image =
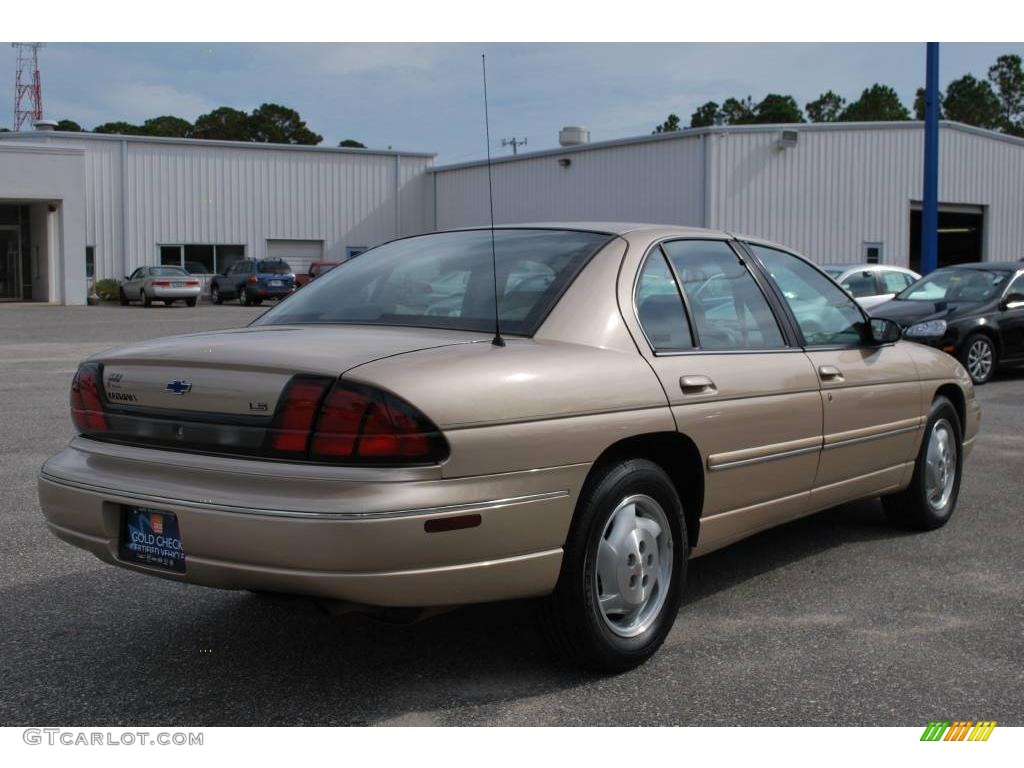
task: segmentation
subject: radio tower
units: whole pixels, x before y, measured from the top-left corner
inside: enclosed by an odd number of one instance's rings
[[[41,81],[38,58],[38,50],[45,44],[38,43],[12,43],[12,47],[17,48],[17,65],[15,95],[14,130],[19,132],[27,120],[30,127],[43,117]]]

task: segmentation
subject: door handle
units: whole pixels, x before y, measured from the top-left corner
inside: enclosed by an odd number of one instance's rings
[[[836,367],[832,365],[820,365],[818,370],[821,381],[827,381],[842,382],[844,379],[842,372]]]
[[[717,389],[714,383],[709,377],[701,375],[685,375],[680,377],[679,381],[682,392],[688,395],[709,394],[713,394],[717,393]]]

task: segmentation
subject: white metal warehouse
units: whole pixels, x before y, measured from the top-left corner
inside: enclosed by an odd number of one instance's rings
[[[315,259],[338,261],[396,236],[488,223],[487,167],[483,161],[434,168],[432,154],[76,133],[38,131],[0,134],[0,299],[85,304],[90,278],[119,278],[143,264],[174,263],[213,273],[239,257],[283,256],[297,271]],[[922,177],[923,125],[919,122],[720,127],[584,144],[496,159],[493,165],[495,222],[590,220],[641,221],[706,226],[780,241],[823,263],[875,261],[912,266],[917,262]],[[944,121],[940,129],[940,264],[977,260],[1016,260],[1024,256],[1024,140]]]
[[[493,162],[494,210],[497,223],[581,220],[647,221],[709,227],[766,238],[789,245],[821,263],[855,263],[875,260],[904,266],[916,264],[923,168],[923,123],[917,122],[715,127],[574,146],[498,159]],[[974,260],[1016,260],[1024,257],[1024,140],[945,121],[940,125],[940,265]],[[476,162],[434,168],[435,222],[439,229],[479,225],[488,222],[486,163]]]
[[[193,269],[213,273],[242,257],[282,256],[298,271],[317,259],[340,261],[368,247],[402,235],[429,231],[433,226],[425,172],[432,162],[432,154],[43,131],[0,133],[0,299],[82,304],[86,301],[88,276],[120,278],[141,265],[160,263],[191,264]]]

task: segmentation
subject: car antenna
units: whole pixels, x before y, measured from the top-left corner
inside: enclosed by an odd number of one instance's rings
[[[494,223],[493,192],[492,169],[489,133],[489,116],[487,92],[486,67],[486,54],[481,54],[482,64],[485,117],[485,130],[487,146],[487,161],[491,246],[492,264],[494,288],[494,306],[495,334],[492,340],[492,345],[501,347],[505,346],[505,342],[500,332],[500,322],[497,267],[496,262],[495,228]]]

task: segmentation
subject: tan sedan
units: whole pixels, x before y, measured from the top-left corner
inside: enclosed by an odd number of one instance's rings
[[[969,377],[953,357],[900,339],[894,323],[869,319],[850,297],[808,261],[777,245],[712,231],[648,225],[575,224],[505,227],[486,229],[440,233],[398,240],[341,265],[246,328],[161,339],[101,353],[82,364],[72,384],[71,411],[79,436],[42,468],[38,490],[51,531],[107,562],[151,575],[214,587],[300,593],[366,605],[418,607],[543,596],[543,616],[558,646],[577,661],[602,669],[626,669],[651,656],[672,628],[685,584],[687,560],[775,525],[854,499],[882,496],[893,523],[923,531],[944,525],[955,509],[963,465],[979,428],[980,414]]]

